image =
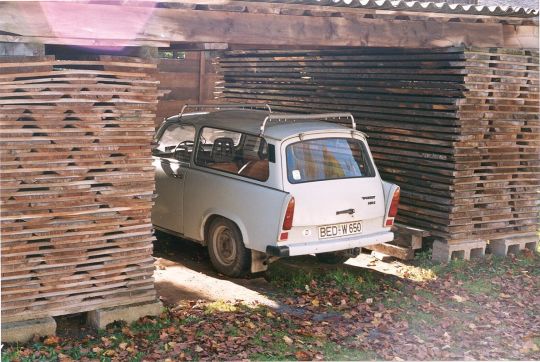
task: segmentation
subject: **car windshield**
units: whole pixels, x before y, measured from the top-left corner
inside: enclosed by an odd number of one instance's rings
[[[288,179],[290,183],[298,183],[337,179],[363,177],[370,177],[375,175],[366,149],[363,142],[359,140],[350,138],[323,138],[303,141],[292,144],[286,147],[287,170]]]

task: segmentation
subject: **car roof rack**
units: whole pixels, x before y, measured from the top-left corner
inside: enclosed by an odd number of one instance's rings
[[[239,109],[239,110],[244,109],[267,109],[271,114],[272,110],[269,104],[265,103],[254,103],[248,104],[230,103],[228,104],[185,104],[182,108],[178,116],[179,119],[185,114],[186,110],[190,108],[197,109],[203,109],[207,108],[220,109],[234,110]]]
[[[282,122],[300,120],[311,120],[316,121],[332,119],[339,119],[343,118],[350,119],[352,129],[356,131],[356,123],[352,114],[343,112],[345,113],[335,113],[295,114],[291,113],[279,114],[274,113],[267,116],[264,120],[260,128],[260,136],[262,137],[264,133],[267,123],[272,122]]]

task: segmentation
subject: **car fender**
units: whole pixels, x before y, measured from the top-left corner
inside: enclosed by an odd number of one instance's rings
[[[219,208],[210,208],[204,212],[200,228],[200,238],[205,246],[206,242],[205,237],[205,229],[208,219],[213,216],[219,216],[230,220],[236,224],[242,236],[243,241],[245,246],[249,248],[250,243],[249,240],[249,235],[245,224],[244,224],[239,216],[232,213],[228,210]]]

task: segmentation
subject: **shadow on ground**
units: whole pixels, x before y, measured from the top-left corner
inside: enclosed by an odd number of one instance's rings
[[[269,277],[266,273],[259,273],[250,277],[241,279],[227,277],[217,273],[212,267],[206,248],[187,240],[163,233],[157,233],[154,254],[156,261],[155,277],[157,293],[165,304],[174,305],[183,300],[194,300],[201,299],[211,301],[223,300],[228,301],[236,301],[240,300],[248,304],[260,304],[279,309],[283,306],[278,302],[281,291],[268,281]],[[398,261],[384,262],[376,259],[370,255],[362,254],[356,258],[350,259],[345,265],[335,266],[318,263],[314,256],[306,256],[281,259],[270,267],[274,270],[281,270],[285,273],[297,272],[301,274],[314,272],[319,273],[329,270],[342,269],[348,272],[366,272],[367,268],[377,278],[384,278],[391,279],[404,276],[402,270],[406,266]]]

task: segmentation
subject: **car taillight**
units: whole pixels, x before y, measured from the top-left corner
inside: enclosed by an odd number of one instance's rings
[[[394,223],[394,219],[397,214],[398,210],[400,195],[400,189],[398,188],[394,193],[392,197],[392,200],[389,209],[386,221],[385,226],[392,226]]]
[[[287,208],[284,218],[283,223],[282,230],[290,230],[292,227],[294,212],[295,205],[295,201],[294,197],[292,197],[289,202]]]

